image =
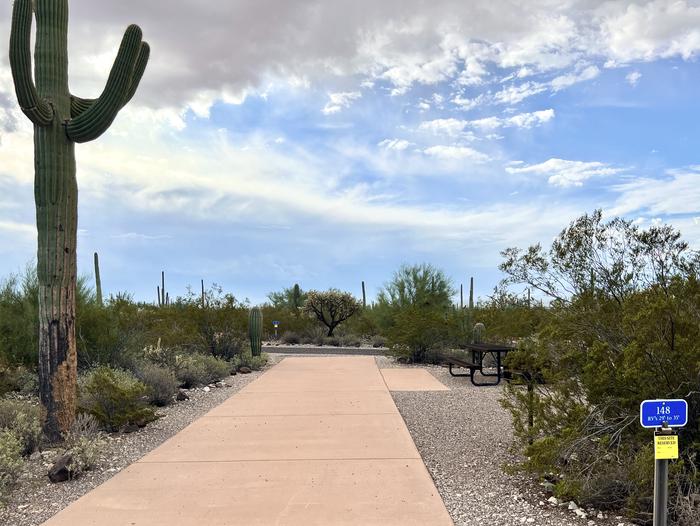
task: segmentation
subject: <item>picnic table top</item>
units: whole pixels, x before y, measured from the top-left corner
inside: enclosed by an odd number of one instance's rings
[[[502,344],[480,343],[475,344],[468,344],[465,346],[465,350],[472,351],[489,352],[506,353],[515,350],[516,347]]]

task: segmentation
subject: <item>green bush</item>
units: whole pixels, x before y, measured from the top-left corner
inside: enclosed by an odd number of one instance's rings
[[[65,452],[71,454],[72,460],[70,468],[73,476],[76,476],[95,467],[98,462],[100,454],[105,445],[104,435],[100,432],[100,423],[91,415],[85,413],[77,414],[76,419],[68,432],[65,436]]]
[[[386,346],[386,340],[383,336],[379,335],[376,335],[372,337],[371,342],[373,348],[381,348]]]
[[[538,314],[537,333],[507,358],[508,367],[536,374],[543,381],[529,382],[525,376],[506,386],[504,404],[513,416],[515,435],[520,441],[528,468],[542,476],[556,473],[555,492],[564,498],[574,498],[582,505],[624,511],[635,519],[646,520],[651,512],[654,464],[650,433],[639,426],[639,404],[643,399],[683,397],[689,402],[689,422],[700,422],[700,368],[700,254],[690,250],[677,231],[668,226],[653,226],[645,231],[625,219],[604,220],[600,211],[578,218],[557,237],[548,251],[537,244],[525,250],[514,248],[504,251],[501,269],[507,274],[509,283],[522,283],[549,296],[550,304]],[[692,502],[700,484],[696,462],[700,452],[700,427],[691,425],[683,429],[679,461],[672,464],[669,506],[671,519],[677,523],[693,519],[687,505]],[[516,311],[512,331],[524,330],[533,320]]]
[[[178,390],[179,383],[175,375],[174,371],[169,368],[149,363],[144,363],[138,370],[136,374],[139,380],[147,386],[148,390],[148,400],[150,404],[158,406],[165,406],[170,404]]]
[[[0,431],[7,431],[11,432],[16,436],[20,443],[22,455],[29,455],[37,449],[40,443],[42,435],[41,426],[40,408],[36,405],[25,402],[4,399],[0,399]]]
[[[92,415],[109,431],[117,431],[130,424],[135,424],[141,427],[156,418],[154,412],[148,405],[148,388],[131,373],[123,370],[111,368],[107,366],[100,366],[90,371],[79,380],[79,402],[81,410]]]
[[[415,363],[436,361],[437,353],[447,347],[449,340],[449,327],[445,314],[441,309],[416,306],[409,306],[401,309],[396,313],[393,325],[387,334],[387,343],[393,354]]]
[[[237,369],[244,366],[249,368],[254,371],[261,370],[267,363],[270,357],[265,353],[263,353],[259,356],[254,356],[250,353],[245,353],[235,358],[233,362],[234,368]]]
[[[297,333],[292,331],[285,331],[281,337],[281,341],[286,344],[293,345],[301,343],[301,339]]]
[[[21,454],[22,449],[22,445],[18,437],[11,431],[0,431],[0,502],[4,501],[12,487],[21,473],[23,462]]]
[[[176,375],[181,387],[190,388],[209,384],[217,381],[229,375],[233,368],[231,363],[216,357],[198,354],[178,356],[176,362]]]

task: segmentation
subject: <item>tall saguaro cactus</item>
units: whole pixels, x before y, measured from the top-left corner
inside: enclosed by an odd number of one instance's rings
[[[261,356],[262,334],[263,317],[261,309],[258,307],[252,307],[249,312],[249,334],[252,356]]]
[[[99,263],[99,257],[96,251],[94,254],[94,269],[96,285],[96,300],[99,306],[103,306],[103,300],[101,282]]]
[[[134,95],[149,58],[149,47],[142,39],[141,29],[134,25],[128,27],[103,92],[98,99],[83,99],[69,93],[67,47],[68,0],[14,0],[10,41],[10,62],[17,98],[22,111],[34,123],[35,196],[38,236],[37,268],[39,283],[39,369],[41,402],[45,412],[44,431],[50,440],[60,440],[62,432],[67,431],[74,419],[76,407],[77,358],[75,336],[75,291],[76,287],[77,189],[74,144],[94,140],[107,130],[120,110]],[[32,76],[32,59],[30,46],[33,15],[36,19],[35,70]]]

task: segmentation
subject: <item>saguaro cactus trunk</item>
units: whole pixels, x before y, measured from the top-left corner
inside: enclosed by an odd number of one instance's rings
[[[75,314],[77,215],[78,196],[74,144],[93,140],[107,130],[118,112],[131,98],[135,92],[149,57],[149,46],[142,40],[140,27],[132,25],[127,29],[104,91],[98,99],[81,99],[70,94],[68,84],[67,38],[68,0],[14,0],[10,45],[10,61],[16,94],[22,111],[34,124],[35,182],[35,196],[38,236],[37,266],[39,286],[39,370],[41,403],[45,412],[44,431],[50,440],[60,440],[62,433],[68,430],[75,416],[77,364],[75,333]],[[34,77],[32,73],[31,41],[32,19],[35,13],[37,23]]]

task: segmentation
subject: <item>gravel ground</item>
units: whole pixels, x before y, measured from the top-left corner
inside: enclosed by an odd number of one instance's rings
[[[451,390],[440,392],[393,392],[392,396],[441,495],[456,525],[461,526],[506,526],[526,524],[536,526],[629,525],[621,516],[597,518],[598,511],[588,510],[588,518],[580,518],[568,509],[568,502],[560,506],[550,504],[542,487],[524,475],[506,473],[503,466],[516,463],[518,458],[511,450],[513,439],[510,415],[498,404],[502,393],[502,387],[473,387],[467,378],[453,378],[445,367],[422,366]],[[385,356],[376,358],[379,368],[406,367]]]
[[[55,450],[47,450],[29,460],[19,485],[11,494],[5,508],[0,510],[0,526],[32,526],[40,524],[86,493],[104,482],[132,463],[136,461],[217,405],[260,376],[263,371],[246,374],[239,374],[225,379],[226,387],[210,389],[207,393],[202,389],[187,390],[190,400],[173,404],[158,411],[161,418],[135,433],[109,435],[98,465],[74,480],[56,484],[51,483],[47,476],[48,469],[59,452]],[[276,363],[281,358],[270,356],[270,364]]]

